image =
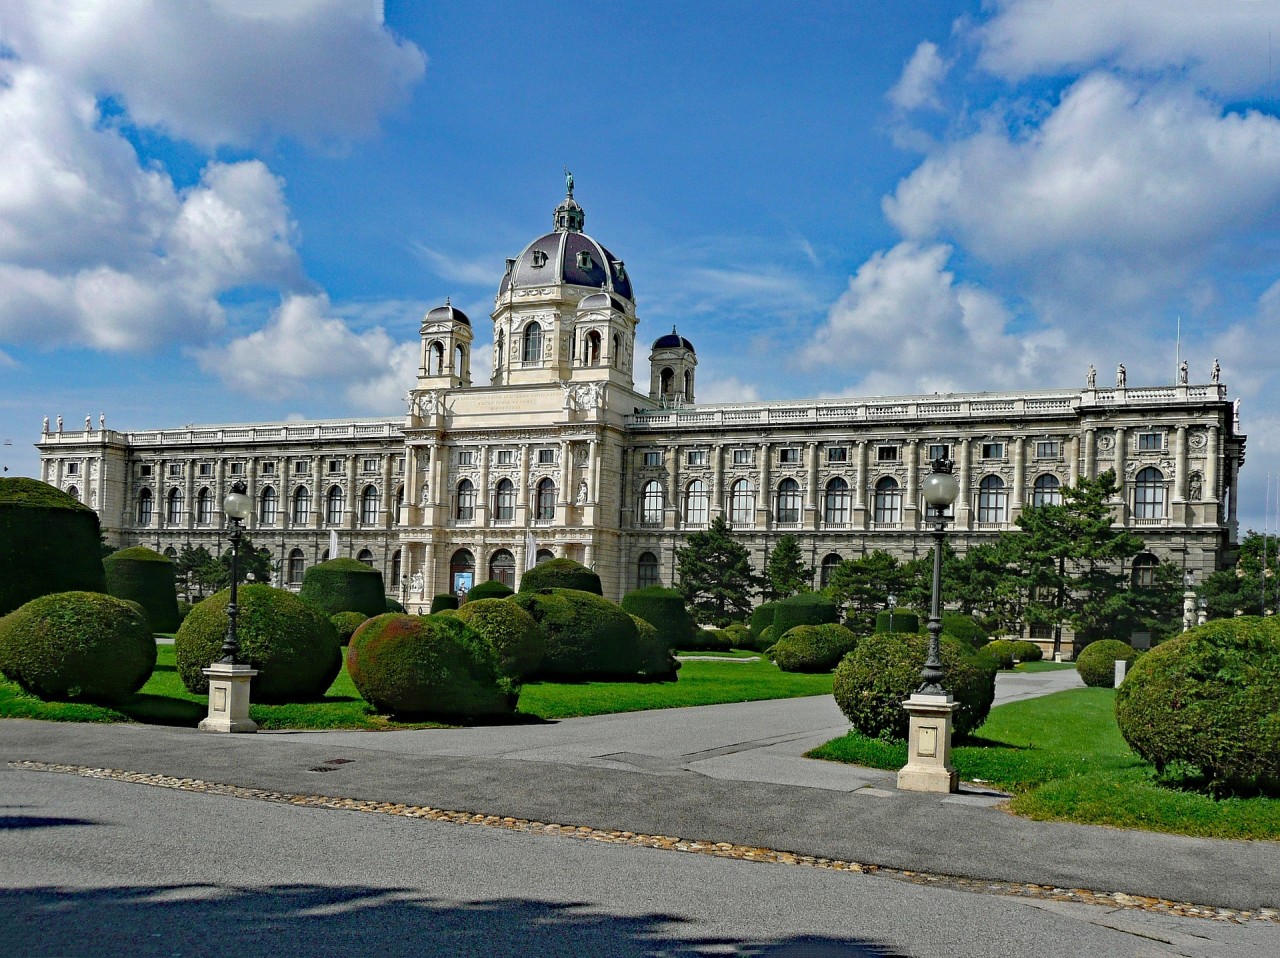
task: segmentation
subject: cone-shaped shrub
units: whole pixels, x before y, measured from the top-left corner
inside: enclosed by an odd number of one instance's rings
[[[347,669],[359,693],[381,712],[402,716],[476,717],[509,714],[516,707],[517,693],[511,681],[501,673],[496,652],[457,616],[418,616],[389,613],[368,620],[353,635],[347,651]]]
[[[1081,678],[1089,687],[1110,688],[1114,687],[1114,673],[1116,661],[1121,660],[1132,662],[1138,657],[1138,653],[1127,642],[1111,639],[1094,641],[1086,646],[1076,658],[1076,667]]]
[[[238,635],[241,659],[260,671],[252,681],[251,699],[261,703],[301,702],[318,699],[325,693],[341,669],[341,653],[337,635],[328,617],[293,594],[264,584],[250,584],[238,587]],[[175,635],[175,654],[178,673],[188,691],[206,695],[209,683],[201,671],[219,658],[227,630],[230,590],[224,590],[194,606]]]
[[[165,556],[147,547],[138,546],[120,550],[105,557],[103,561],[107,594],[137,602],[144,608],[151,627],[156,632],[175,632],[180,624],[173,563]]]
[[[528,570],[522,576],[519,587],[519,593],[536,592],[544,589],[559,588],[589,592],[599,596],[604,596],[600,578],[594,571],[571,559],[565,558],[556,558],[539,564]]]
[[[514,590],[499,580],[488,580],[478,584],[467,593],[467,602],[485,599],[504,598],[514,594]]]
[[[101,555],[99,518],[95,512],[71,496],[43,482],[23,477],[0,477],[0,615],[4,615],[36,597],[48,594],[75,591],[105,592]]]
[[[642,665],[636,628],[629,614],[596,594],[570,589],[550,589],[537,592],[521,592],[504,601],[513,602],[530,613],[546,635],[546,652],[537,673],[539,677],[576,679],[585,678],[631,678],[638,674]]]
[[[520,680],[534,672],[542,661],[545,652],[546,638],[534,617],[519,605],[497,598],[468,601],[457,612],[457,617],[481,636],[494,650],[498,657],[501,671],[511,678]]]
[[[305,570],[299,598],[328,615],[346,611],[358,611],[370,616],[385,612],[387,602],[381,572],[355,559],[343,557],[316,564]]]
[[[818,673],[832,671],[846,654],[854,650],[858,641],[856,635],[844,626],[834,623],[817,625],[804,625],[793,627],[776,642],[772,649],[772,658],[779,668],[788,672],[805,672]]]

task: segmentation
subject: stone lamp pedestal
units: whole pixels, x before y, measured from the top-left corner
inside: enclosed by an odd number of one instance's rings
[[[250,681],[259,671],[247,665],[216,662],[202,671],[209,680],[208,715],[198,726],[201,731],[228,733],[249,733],[258,731],[258,727],[249,717],[250,691]]]
[[[958,705],[950,694],[936,695],[916,692],[902,704],[909,716],[908,761],[898,774],[897,787],[904,790],[947,793],[956,792],[958,788],[958,776],[950,761],[952,730],[952,716]]]

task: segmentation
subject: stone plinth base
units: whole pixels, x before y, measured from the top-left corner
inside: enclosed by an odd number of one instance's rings
[[[245,733],[256,732],[258,727],[249,717],[250,681],[259,672],[247,665],[234,665],[216,662],[202,671],[209,681],[208,715],[198,726],[202,731],[229,733]]]
[[[958,776],[950,762],[952,727],[952,716],[958,705],[950,695],[925,695],[917,692],[902,704],[909,715],[908,763],[898,773],[897,788],[905,790],[950,793],[958,790]]]

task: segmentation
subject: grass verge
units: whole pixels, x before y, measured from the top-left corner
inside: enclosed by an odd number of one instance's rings
[[[1021,663],[1015,667],[1015,671],[1026,672],[1045,672],[1075,670],[1075,664],[1070,662],[1037,661]]]
[[[953,762],[962,780],[986,782],[1015,794],[1009,809],[1030,818],[1140,829],[1213,838],[1280,840],[1280,800],[1260,797],[1219,799],[1158,784],[1152,767],[1127,747],[1114,720],[1114,689],[1074,689],[995,708],[975,737],[953,748]],[[850,732],[809,752],[809,756],[893,770],[906,763],[906,745],[900,742],[887,743]]]

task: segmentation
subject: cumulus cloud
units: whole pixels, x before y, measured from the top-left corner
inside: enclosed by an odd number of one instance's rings
[[[938,45],[929,41],[923,41],[918,46],[905,66],[899,79],[887,94],[889,101],[900,110],[909,111],[925,108],[936,110],[941,109],[942,105],[939,93],[939,86],[945,78],[948,69],[939,52]]]
[[[756,402],[760,400],[759,390],[755,384],[745,382],[737,377],[731,375],[727,376],[699,376],[695,383],[696,400],[699,405],[707,404]]]
[[[470,260],[461,259],[433,249],[419,243],[412,243],[410,249],[438,276],[449,281],[470,285],[497,286],[500,275],[494,270],[494,263],[500,262],[500,258],[495,256],[485,256]]]
[[[281,135],[313,141],[366,135],[374,131],[382,113],[406,101],[411,87],[424,75],[425,57],[415,45],[396,37],[384,26],[382,0],[274,0],[270,4],[237,0],[188,0],[178,4],[157,0],[83,0],[71,3],[13,2],[5,4],[5,41],[21,59],[44,67],[81,89],[121,100],[133,121],[204,146],[246,144]]]

